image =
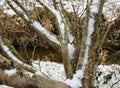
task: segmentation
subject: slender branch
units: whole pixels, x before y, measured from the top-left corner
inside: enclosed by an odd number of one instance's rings
[[[111,88],[113,88],[115,84],[116,85],[119,81],[120,83],[120,80],[117,81],[113,84],[112,84]]]
[[[26,69],[31,72],[30,72],[35,73],[36,71],[33,67],[25,63],[24,63],[25,62],[24,59],[21,57],[12,45],[8,43],[7,41],[4,39],[4,42],[3,39],[0,37],[0,44],[2,46],[2,49],[5,51],[5,53],[8,55],[9,58],[13,61],[20,65],[19,66],[23,67],[24,69]],[[24,62],[23,61],[24,61]]]
[[[18,14],[25,22],[29,22],[29,18],[27,14],[26,13],[25,14],[23,9],[23,12],[21,12],[17,10],[18,9],[13,6],[13,1],[11,2],[8,0],[6,0],[8,5],[13,9],[11,10],[14,10],[16,14]],[[22,11],[21,7],[17,6],[21,9]]]
[[[107,30],[104,35],[102,40],[98,49],[98,53],[99,52],[103,44],[108,33],[111,27],[111,24],[107,26]]]
[[[30,26],[32,26],[36,31],[37,33],[38,31],[39,36],[40,36],[44,39],[45,39],[47,43],[57,50],[58,50],[59,53],[60,51],[60,42],[55,35],[51,33],[39,23],[40,22],[30,20],[29,18],[22,8],[18,5],[17,5],[19,8],[20,9],[24,12],[17,11],[19,10],[13,6],[15,5],[11,4],[14,2],[9,2],[11,1],[7,0],[8,5],[21,17],[24,21],[30,24]],[[37,22],[37,26],[36,24]]]
[[[13,0],[25,13],[28,17],[28,14],[25,8],[20,4],[18,0]]]

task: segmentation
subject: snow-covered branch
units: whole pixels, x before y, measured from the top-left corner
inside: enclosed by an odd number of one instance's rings
[[[23,19],[27,22],[29,22],[30,19],[26,13],[19,5],[19,3],[16,3],[12,0],[6,0],[8,5],[12,8],[12,11],[13,9],[15,13],[16,13]]]
[[[61,5],[60,1],[57,0],[56,2],[56,6],[57,8],[56,9],[53,7],[48,6],[46,3],[41,0],[37,0],[39,4],[40,4],[45,8],[46,8],[55,16],[56,20],[59,30],[61,38],[60,43],[61,41],[61,52],[63,60],[63,63],[64,65],[67,78],[72,78],[72,74],[73,74],[70,62],[70,59],[73,59],[74,47],[72,44],[69,43],[72,43],[74,38],[73,37],[70,33],[69,29],[68,24],[65,17],[63,13],[63,9]]]
[[[89,54],[89,50],[91,45],[92,37],[92,35],[95,29],[94,30],[95,18],[95,14],[99,14],[98,13],[100,2],[100,0],[94,0],[91,2],[90,9],[90,15],[88,23],[87,32],[88,30],[87,34],[86,45],[85,53],[84,54],[82,68],[77,71],[75,75],[74,75],[72,80],[68,80],[70,79],[66,80],[66,83],[72,87],[73,88],[78,88],[82,87],[82,79],[84,78],[84,74],[86,67],[86,66],[88,63]],[[74,86],[73,84],[74,82]]]
[[[13,54],[9,48],[4,42],[1,38],[0,36],[0,45],[1,45],[3,49],[12,60],[17,63],[21,66],[26,69],[26,68],[30,71],[34,73],[35,71],[35,70],[32,66],[28,65],[21,61]]]
[[[64,14],[62,13],[63,11],[62,12],[62,7],[59,0],[57,1],[56,2],[57,6],[56,4],[57,8],[57,10],[53,7],[48,6],[46,3],[41,0],[37,0],[37,2],[41,4],[41,5],[49,10],[55,17],[57,21],[59,29],[62,39],[63,41],[64,39],[64,32],[66,29],[68,37],[70,43],[72,43],[74,39],[74,38],[71,33],[70,34],[69,28],[66,21]]]
[[[56,37],[56,36],[51,33],[47,32],[49,31],[43,27],[42,26],[38,21],[33,21],[32,26],[34,27],[44,35],[51,41],[55,43],[60,46],[61,46],[60,42]]]
[[[19,7],[19,3],[15,3],[14,1],[8,0],[7,1],[8,5],[19,15],[21,16],[21,18],[27,22],[30,22],[31,23],[31,27],[32,26],[40,32],[41,32],[41,35],[43,35],[47,37],[47,39],[48,39],[52,42],[53,42],[59,46],[60,46],[60,42],[56,37],[55,35],[51,33],[37,21],[31,21],[31,20],[28,16],[23,8],[22,9],[20,5]]]

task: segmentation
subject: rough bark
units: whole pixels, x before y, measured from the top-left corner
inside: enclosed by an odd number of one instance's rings
[[[66,85],[66,84],[59,81],[57,81],[41,76],[35,75],[31,78],[24,75],[25,76],[21,76],[18,74],[14,74],[10,76],[8,76],[8,75],[4,73],[4,71],[0,69],[0,84],[3,84],[17,88],[71,88]]]
[[[73,74],[72,71],[70,61],[68,54],[68,47],[67,46],[63,44],[62,46],[61,53],[62,51],[63,62],[65,70],[66,76],[66,77],[71,79]]]
[[[63,22],[65,27],[64,27],[64,30],[63,31],[64,33],[62,34],[62,32],[61,32],[61,36],[63,37],[61,38],[61,53],[62,53],[62,57],[63,57],[63,64],[64,64],[65,72],[66,72],[66,77],[70,79],[72,78],[73,75],[73,72],[72,72],[72,67],[71,67],[70,59],[68,54],[68,43],[69,43],[69,38],[68,39],[69,35],[68,35],[68,32],[69,32],[69,27],[67,23],[67,21],[64,15],[62,5],[60,2],[57,4],[57,8],[60,13],[62,20],[61,20],[62,22],[61,23]],[[59,30],[62,31],[62,29]],[[59,25],[60,25],[60,24]],[[63,36],[62,35],[63,35]]]
[[[100,54],[99,49],[101,49],[101,44],[103,44],[102,41],[103,43],[103,38],[105,34],[105,30],[107,30],[107,29],[103,21],[102,12],[103,6],[105,1],[103,0],[101,0],[98,11],[98,14],[96,14],[95,21],[96,21],[94,25],[94,29],[95,29],[93,34],[92,35],[92,40],[89,52],[88,64],[87,64],[83,80],[83,88],[94,88],[94,84],[95,76],[96,69],[98,65],[98,62],[99,52]]]
[[[98,56],[97,53],[93,52],[91,54],[93,55],[90,55],[88,59],[89,59],[88,64],[85,71],[83,81],[83,88],[94,88],[94,85],[95,73],[97,67],[97,63],[94,63],[98,60],[96,60]]]

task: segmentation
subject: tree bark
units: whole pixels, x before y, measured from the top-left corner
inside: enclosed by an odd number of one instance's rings
[[[98,60],[96,60],[98,56],[97,54],[93,52],[92,55],[90,55],[88,59],[89,59],[88,64],[85,71],[83,81],[83,88],[94,88],[95,72],[96,72],[97,64],[98,63],[94,63]]]
[[[15,88],[70,88],[70,87],[66,85],[66,84],[59,81],[56,81],[42,76],[34,75],[32,78],[28,77],[24,76],[26,75],[22,76],[18,74],[14,74],[10,76],[8,76],[8,75],[4,73],[4,71],[0,69],[0,84],[3,84],[14,87]]]

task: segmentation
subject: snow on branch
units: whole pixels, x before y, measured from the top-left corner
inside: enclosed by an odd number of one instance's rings
[[[40,32],[44,35],[51,41],[55,43],[60,46],[60,42],[59,41],[56,37],[55,35],[54,35],[49,32],[48,31],[48,30],[43,27],[39,22],[35,21],[31,21],[31,25],[33,26]],[[25,21],[29,22],[30,20],[30,19],[26,13],[24,9],[21,8],[21,5],[20,7],[18,3],[20,2],[15,3],[14,1],[8,0],[7,1],[9,6],[18,14],[20,14],[21,17],[22,15],[21,19],[22,17]],[[11,2],[10,3],[10,1],[11,1]]]
[[[60,1],[56,1],[57,5],[56,5],[60,13],[61,18],[62,22],[62,25],[60,25],[60,29],[61,27],[60,31],[63,39],[64,41],[65,35],[67,35],[69,42],[72,43],[74,39],[72,35],[71,34],[69,29],[70,29],[68,25],[65,17],[63,13],[63,9],[61,5],[61,2]],[[66,32],[65,33],[65,31],[66,31]]]
[[[64,34],[65,28],[68,33],[68,38],[70,43],[72,43],[74,39],[74,38],[71,33],[70,34],[69,28],[67,24],[66,20],[63,14],[61,14],[62,10],[62,5],[61,7],[60,1],[56,1],[56,2],[58,5],[57,4],[58,10],[57,10],[53,7],[48,6],[46,3],[41,0],[37,0],[37,2],[41,4],[41,5],[49,10],[56,18],[58,25],[61,36],[62,38],[62,42],[64,38]]]
[[[43,27],[42,26],[38,21],[34,21],[31,25],[34,27],[43,34],[51,41],[59,45],[60,46],[61,45],[60,42],[56,37],[56,36],[51,33],[50,33]]]
[[[3,49],[11,59],[24,67],[26,67],[33,70],[35,73],[35,69],[31,66],[26,64],[21,61],[14,55],[6,44],[2,41],[1,36],[0,39],[0,45],[1,45]]]
[[[21,16],[24,20],[28,22],[30,20],[28,16],[25,11],[26,10],[22,10],[24,9],[22,8],[17,4],[19,3],[16,3],[12,0],[6,0],[8,5],[12,8],[15,12],[16,13]]]
[[[89,50],[91,43],[91,38],[94,31],[95,18],[95,14],[99,13],[98,12],[99,7],[100,3],[100,0],[93,0],[90,7],[90,15],[88,23],[88,29],[87,27],[88,30],[86,42],[86,47],[84,55],[83,64],[81,69],[76,72],[76,75],[75,73],[72,80],[67,79],[69,80],[65,80],[67,81],[65,83],[71,86],[71,88],[78,88],[82,87],[82,80],[84,76],[84,72],[86,68],[87,62],[88,64],[88,59],[89,55],[87,54],[89,54]]]

